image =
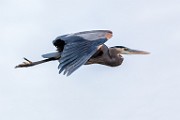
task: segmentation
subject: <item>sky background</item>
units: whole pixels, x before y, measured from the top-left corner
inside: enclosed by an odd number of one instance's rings
[[[25,0],[0,0],[0,73],[0,120],[180,120],[180,53],[180,0]],[[109,46],[123,45],[132,48],[149,51],[151,55],[128,55],[124,56],[124,61],[122,65],[116,68],[112,68],[100,65],[83,66],[75,72],[69,77],[58,74],[58,62],[51,62],[30,68],[24,69],[14,69],[14,66],[22,62],[24,56],[33,61],[41,59],[42,54],[55,51],[56,49],[51,43],[57,36],[65,34],[94,29],[108,29],[113,31],[113,37],[105,44]]]

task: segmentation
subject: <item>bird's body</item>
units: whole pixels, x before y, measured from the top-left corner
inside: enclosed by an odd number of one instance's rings
[[[67,76],[71,74],[81,66],[84,65],[96,64],[100,64],[110,66],[112,67],[121,65],[123,61],[123,56],[122,58],[121,54],[148,54],[148,52],[136,50],[134,50],[121,46],[117,46],[109,48],[104,44],[106,41],[112,37],[112,32],[108,30],[95,30],[91,31],[87,31],[71,34],[69,34],[57,37],[53,42],[54,46],[57,48],[57,52],[50,53],[42,55],[45,59],[40,61],[34,62],[29,61],[25,57],[26,62],[17,66],[16,67],[16,68],[21,67],[27,67],[39,64],[50,61],[57,60],[58,60],[60,64],[59,64],[58,68],[60,69],[59,72],[60,74],[63,70],[65,75],[66,74],[68,75]]]

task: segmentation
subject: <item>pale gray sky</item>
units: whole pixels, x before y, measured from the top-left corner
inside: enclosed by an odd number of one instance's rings
[[[150,0],[148,1],[136,0],[46,0],[0,0],[0,55],[1,53],[0,66],[1,75],[0,84],[0,120],[94,120],[179,120],[180,118],[180,62],[180,46],[180,0]],[[52,40],[58,36],[63,34],[93,29],[111,29],[114,33],[114,37],[105,44],[109,46],[122,45],[132,48],[150,51],[152,53],[147,56],[124,56],[124,61],[122,66],[114,68],[98,65],[84,66],[79,69],[69,77],[58,74],[58,62],[53,62],[26,69],[14,69],[14,66],[22,62],[22,58],[26,57],[32,60],[37,60],[41,59],[41,54],[54,51],[55,47],[52,44]]]

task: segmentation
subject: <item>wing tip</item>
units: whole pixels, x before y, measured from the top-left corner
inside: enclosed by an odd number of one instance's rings
[[[108,32],[108,34],[107,32],[105,36],[107,40],[111,38],[112,38],[113,34],[112,32]]]

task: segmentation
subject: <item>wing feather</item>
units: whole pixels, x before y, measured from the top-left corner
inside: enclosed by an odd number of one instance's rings
[[[104,31],[89,31],[72,34],[66,35],[61,36],[56,38],[53,42],[54,43],[55,43],[59,40],[63,40],[65,43],[64,48],[61,54],[61,58],[59,60],[59,67],[58,65],[59,73],[60,73],[64,71],[64,76],[65,74],[68,76],[70,75],[76,70],[87,62],[96,52],[98,48],[98,46],[104,44],[107,40],[106,33],[109,33],[109,31],[108,31],[102,30]],[[98,33],[99,32],[101,33]]]

